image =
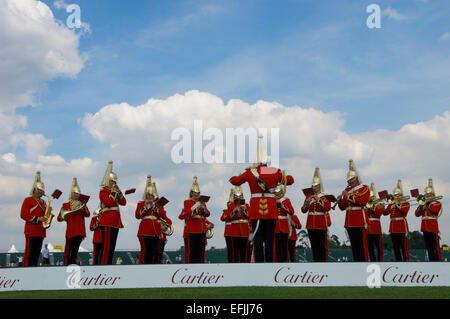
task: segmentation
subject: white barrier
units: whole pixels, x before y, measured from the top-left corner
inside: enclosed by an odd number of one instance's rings
[[[86,266],[50,267],[8,268],[0,269],[0,291],[35,290],[94,289],[117,288],[212,287],[249,286],[296,287],[356,286],[382,287],[387,286],[401,287],[410,286],[450,286],[450,264],[444,262],[438,263],[291,263],[243,264],[184,264],[138,265]]]

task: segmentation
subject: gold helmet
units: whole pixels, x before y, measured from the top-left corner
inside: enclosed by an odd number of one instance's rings
[[[360,184],[361,182],[359,175],[357,171],[353,160],[351,158],[349,161],[349,170],[347,174],[347,181],[351,180],[352,178],[357,177]]]
[[[316,167],[314,173],[312,181],[312,186],[315,186],[320,185],[320,192],[323,192],[323,185],[320,173],[320,171],[319,167]]]
[[[424,193],[427,194],[431,194],[435,195],[435,192],[433,184],[432,178],[429,178],[428,181],[428,186],[424,189]]]
[[[37,171],[35,177],[32,188],[30,192],[30,196],[31,194],[32,196],[35,189],[45,191],[45,186],[43,182],[41,181],[40,172],[41,171]]]
[[[159,195],[158,194],[156,184],[155,182],[152,182],[150,190],[150,193],[156,198],[158,198]]]
[[[192,185],[190,191],[191,194],[193,192],[200,193],[200,190],[199,185],[197,180],[197,176],[194,176]]]
[[[111,180],[117,182],[117,174],[113,172],[112,173],[112,169],[113,161],[111,160],[109,161],[108,162],[107,168],[106,170],[103,178],[101,182],[100,187],[105,187],[109,186],[109,183]]]
[[[377,198],[377,194],[375,188],[374,183],[372,182],[369,188],[370,192],[370,196],[369,198],[373,200],[376,200]]]
[[[244,195],[242,189],[242,187],[240,186],[235,186],[233,190],[234,198],[235,199],[244,199]]]
[[[234,200],[234,188],[231,188],[230,191],[228,203],[232,203]]]
[[[70,198],[69,199],[71,198],[73,193],[77,193],[79,194],[81,193],[80,188],[78,184],[77,179],[78,178],[74,177],[72,183],[69,195]]]
[[[397,186],[394,188],[393,193],[394,197],[396,195],[403,196],[403,193],[402,182],[400,178],[397,183]]]
[[[269,156],[268,156],[266,147],[263,140],[263,135],[258,135],[257,146],[255,164],[254,162],[255,166],[257,166],[263,164],[263,165],[267,165],[269,161]]]
[[[146,201],[146,196],[147,194],[151,194],[151,175],[147,175],[147,178],[145,186],[142,200]]]

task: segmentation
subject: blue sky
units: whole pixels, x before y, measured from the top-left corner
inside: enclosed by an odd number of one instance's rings
[[[391,7],[402,16],[399,21],[382,14],[382,29],[368,29],[366,8],[370,1],[207,1],[95,1],[75,1],[80,6],[83,21],[89,23],[92,32],[81,36],[79,51],[88,55],[85,67],[75,79],[60,78],[52,80],[39,95],[40,107],[19,109],[18,113],[28,116],[28,128],[30,132],[40,132],[54,140],[48,151],[58,152],[70,158],[71,154],[63,148],[68,137],[79,145],[80,152],[89,155],[96,143],[85,138],[83,130],[76,121],[86,112],[94,112],[104,105],[126,101],[133,105],[143,104],[150,97],[163,98],[192,89],[214,93],[225,101],[235,97],[252,104],[258,100],[276,101],[283,104],[317,108],[326,112],[340,111],[346,121],[345,131],[358,132],[383,128],[396,130],[406,123],[428,120],[446,110],[449,100],[447,90],[450,83],[448,74],[423,75],[420,69],[426,67],[439,68],[440,63],[449,63],[450,41],[439,40],[450,28],[450,7],[446,1],[378,1],[382,11]],[[53,1],[44,1],[53,11],[56,18],[65,21],[68,14],[62,9],[56,9]],[[46,120],[52,118],[52,126],[48,125]]]

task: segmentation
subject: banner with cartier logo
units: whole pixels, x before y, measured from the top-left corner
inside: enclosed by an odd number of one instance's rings
[[[290,263],[242,264],[185,264],[151,265],[72,266],[5,268],[0,270],[0,291],[31,290],[46,290],[122,288],[193,287],[259,286],[310,287],[341,286],[366,286],[370,287],[393,286],[450,286],[449,266],[446,262],[436,263]]]

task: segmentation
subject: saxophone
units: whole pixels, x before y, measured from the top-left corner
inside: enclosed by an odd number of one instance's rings
[[[50,208],[51,199],[50,196],[46,195],[45,195],[47,198],[48,199],[45,211],[44,216],[46,220],[43,222],[42,223],[43,228],[48,229],[51,225],[52,219],[53,219],[55,215],[51,213]]]

